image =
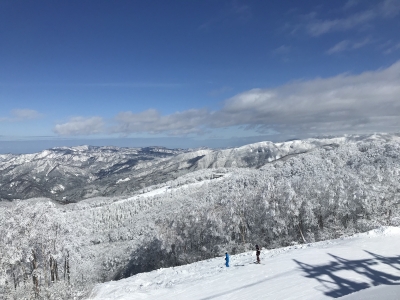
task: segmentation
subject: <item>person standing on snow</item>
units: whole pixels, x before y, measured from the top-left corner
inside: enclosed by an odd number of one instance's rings
[[[226,263],[225,262],[226,267],[229,267],[229,255],[226,251],[225,255],[225,259]]]
[[[260,254],[260,249],[258,245],[256,245],[256,251],[257,263],[260,264],[260,256],[259,258]]]

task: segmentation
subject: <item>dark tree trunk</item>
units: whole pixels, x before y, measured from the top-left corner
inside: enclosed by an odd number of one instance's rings
[[[12,272],[14,284],[15,291],[18,285],[18,283],[15,273],[15,268],[14,266]]]
[[[35,297],[37,298],[39,295],[39,279],[37,274],[37,270],[38,266],[37,258],[36,254],[34,250],[32,250],[32,269],[33,269],[32,273],[32,277],[34,288]]]
[[[318,224],[321,230],[323,230],[323,220],[322,215],[319,215],[318,222]]]

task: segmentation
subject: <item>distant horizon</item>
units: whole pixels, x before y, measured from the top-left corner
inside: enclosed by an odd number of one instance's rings
[[[90,139],[54,139],[10,140],[0,140],[0,154],[30,154],[57,147],[72,147],[88,145],[89,146],[104,146],[123,147],[134,148],[157,147],[164,147],[170,149],[194,149],[204,147],[215,149],[238,147],[248,144],[264,141],[271,141],[271,139],[263,139],[258,136],[254,137],[247,137],[240,140],[232,139],[198,140],[191,140],[191,144],[188,144],[188,139],[184,138],[110,138],[98,139],[94,138]],[[278,140],[272,141],[277,142]]]
[[[307,137],[282,137],[279,139],[276,135],[260,137],[260,136],[247,137],[240,139],[228,139],[198,140],[192,139],[189,141],[185,138],[120,138],[88,139],[52,139],[48,138],[17,140],[4,140],[0,139],[0,154],[29,154],[36,153],[53,148],[62,147],[92,146],[99,147],[139,148],[152,147],[162,147],[170,149],[197,149],[203,147],[213,149],[219,149],[240,147],[249,144],[260,142],[269,142],[278,143],[296,140],[302,140],[310,138],[330,138],[357,135],[361,136],[377,134],[400,135],[400,132],[371,132],[367,133],[330,134]]]

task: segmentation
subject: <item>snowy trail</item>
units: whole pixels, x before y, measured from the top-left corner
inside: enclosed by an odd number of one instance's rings
[[[122,300],[135,299],[197,299],[201,300],[228,299],[328,299],[347,296],[343,299],[366,299],[370,291],[375,292],[374,296],[383,299],[400,299],[400,272],[400,228],[388,227],[361,234],[349,238],[270,250],[263,250],[261,254],[262,265],[254,264],[255,256],[254,251],[231,256],[231,268],[224,267],[224,257],[217,258],[178,267],[156,270],[152,272],[139,274],[126,279],[97,285],[88,299],[118,299]],[[376,286],[368,291],[364,289]],[[353,291],[358,293],[349,296]],[[394,298],[388,298],[390,293]],[[356,298],[358,294],[363,298]]]

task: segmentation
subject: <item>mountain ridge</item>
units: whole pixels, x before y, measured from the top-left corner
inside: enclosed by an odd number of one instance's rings
[[[302,140],[295,140],[279,143],[266,141],[250,144],[235,148],[221,149],[170,149],[163,147],[125,148],[110,146],[95,146],[85,145],[74,147],[57,147],[31,154],[0,154],[0,200],[28,199],[35,197],[44,197],[63,202],[74,202],[93,197],[108,197],[126,195],[130,195],[150,186],[163,183],[193,171],[204,169],[231,168],[260,168],[268,163],[311,151],[320,147],[335,147],[340,144],[380,139],[384,140],[399,139],[399,135],[379,134],[369,135],[351,135],[339,137],[317,138]]]

